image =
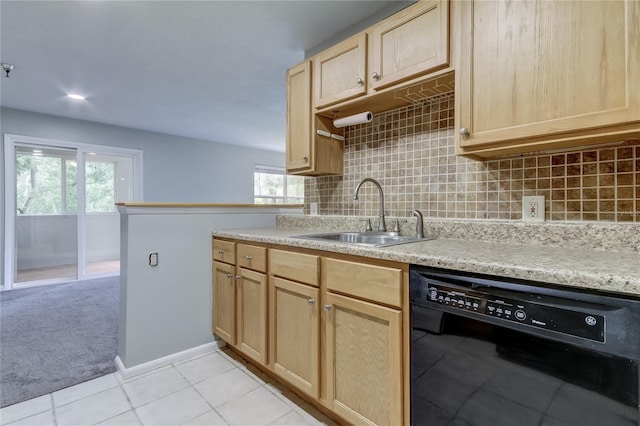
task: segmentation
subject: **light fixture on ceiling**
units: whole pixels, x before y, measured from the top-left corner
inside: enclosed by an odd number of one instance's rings
[[[78,94],[72,93],[68,93],[67,96],[68,97],[75,100],[85,100],[85,96],[83,96]]]
[[[6,75],[4,76],[8,78],[10,73],[15,67],[14,65],[6,63],[1,63],[2,67],[6,74]]]

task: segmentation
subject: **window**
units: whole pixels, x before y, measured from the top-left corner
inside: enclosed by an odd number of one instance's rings
[[[288,176],[283,168],[256,165],[254,169],[254,204],[300,204],[304,203],[304,177],[296,176]]]
[[[115,163],[111,161],[86,161],[86,174],[85,178],[86,192],[86,213],[110,213],[115,212]]]
[[[78,205],[77,196],[77,167],[76,152],[59,149],[48,149],[41,147],[20,146],[16,148],[16,210],[18,215],[52,215],[77,214]],[[116,165],[114,161],[102,160],[86,160],[85,173],[86,213],[115,213],[115,181]]]
[[[36,149],[29,147],[16,147],[16,210],[18,215],[40,215],[63,214],[75,214],[77,210],[77,198],[76,194],[77,178],[77,169],[75,152],[67,152],[59,150]]]

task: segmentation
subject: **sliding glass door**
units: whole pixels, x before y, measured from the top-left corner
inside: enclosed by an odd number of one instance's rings
[[[15,229],[16,251],[15,262],[16,272],[15,283],[45,280],[57,278],[75,279],[78,275],[77,163],[75,150],[50,148],[35,146],[15,146],[15,192],[16,206]]]
[[[7,181],[5,187],[5,268],[3,288],[44,283],[61,282],[120,273],[120,222],[115,203],[141,200],[141,151],[56,142],[10,135],[5,137],[5,165]]]

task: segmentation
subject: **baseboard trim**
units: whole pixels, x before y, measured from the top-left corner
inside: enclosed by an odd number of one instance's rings
[[[220,339],[215,341],[179,352],[160,358],[141,364],[126,368],[118,355],[115,359],[115,362],[118,373],[122,379],[127,379],[180,361],[210,352],[213,352],[227,345],[223,340]]]

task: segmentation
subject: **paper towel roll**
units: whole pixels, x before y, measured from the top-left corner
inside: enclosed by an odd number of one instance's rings
[[[366,123],[371,122],[372,118],[372,112],[368,111],[369,112],[365,112],[357,114],[334,120],[333,124],[336,128],[340,128],[348,126]]]

